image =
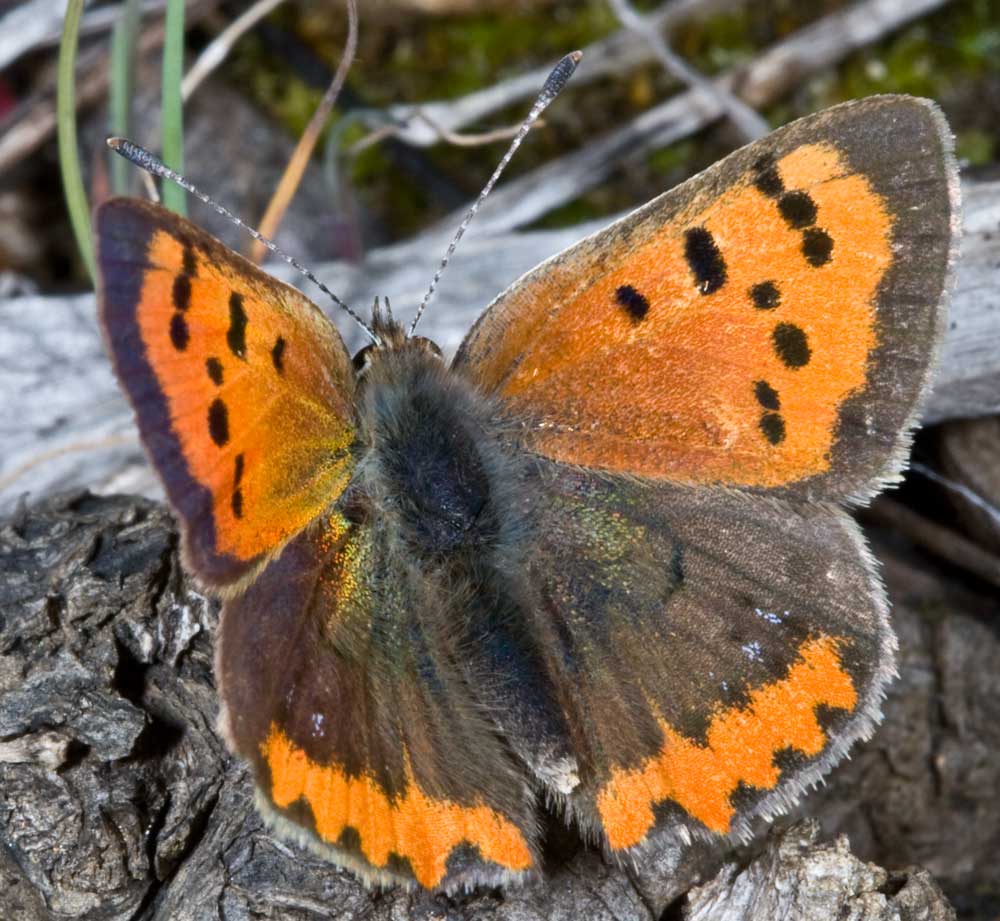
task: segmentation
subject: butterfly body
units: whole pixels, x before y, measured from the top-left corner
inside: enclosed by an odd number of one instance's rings
[[[874,728],[895,665],[886,599],[861,533],[841,506],[865,499],[897,476],[928,381],[955,256],[958,180],[945,122],[931,103],[906,97],[877,97],[828,110],[781,129],[528,273],[490,306],[448,365],[429,341],[407,336],[387,314],[372,317],[376,343],[353,357],[316,307],[187,222],[146,203],[114,199],[97,211],[101,314],[115,366],[136,411],[142,437],[181,521],[186,563],[225,600],[216,653],[223,733],[252,768],[262,811],[274,823],[369,881],[447,889],[524,880],[539,872],[539,803],[550,802],[615,858],[636,857],[659,841],[749,835],[755,818],[781,813]]]
[[[356,478],[347,489],[348,498],[364,493],[367,502],[378,508],[379,521],[395,530],[397,540],[413,552],[423,565],[450,564],[465,554],[491,554],[501,538],[502,522],[513,477],[508,469],[512,461],[502,452],[496,409],[462,379],[448,371],[439,355],[423,340],[403,340],[398,346],[371,349],[362,375],[358,395],[358,428],[361,451]],[[403,332],[378,327],[384,339]]]

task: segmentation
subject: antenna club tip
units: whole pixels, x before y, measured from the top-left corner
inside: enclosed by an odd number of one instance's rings
[[[116,151],[120,150],[125,142],[124,138],[116,136],[106,138],[106,144],[109,149]]]
[[[543,88],[540,98],[543,103],[543,107],[560,93],[575,71],[579,62],[582,58],[582,52],[578,50],[565,55],[556,65],[550,73]]]

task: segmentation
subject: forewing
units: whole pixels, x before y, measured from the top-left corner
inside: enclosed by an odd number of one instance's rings
[[[153,203],[115,198],[99,208],[95,218],[98,249],[100,313],[115,369],[136,411],[141,436],[181,521],[187,562],[201,580],[214,588],[230,585],[247,576],[335,499],[347,483],[351,466],[353,375],[350,359],[337,332],[321,312],[298,291],[270,277],[200,229]]]
[[[546,648],[572,733],[581,781],[570,800],[581,823],[602,833],[610,849],[618,854],[650,841],[656,834],[742,834],[754,816],[783,813],[801,792],[842,758],[850,744],[869,735],[879,717],[885,684],[894,673],[894,643],[883,592],[857,525],[842,512],[703,487],[653,486],[542,464],[547,499],[538,512],[539,534],[530,569]]]
[[[958,215],[958,184],[949,131],[937,108],[926,100],[887,96],[847,103],[782,128],[531,271],[497,299],[470,332],[454,363],[490,393],[501,394],[517,418],[525,420],[528,447],[558,461],[686,483],[778,488],[815,498],[864,498],[897,474],[928,377],[943,318],[943,301],[955,255]]]
[[[511,881],[536,868],[535,821],[527,778],[500,737],[480,691],[491,678],[469,668],[479,652],[462,632],[463,614],[448,583],[428,582],[393,551],[385,528],[349,523],[337,514],[293,539],[279,558],[269,564],[244,594],[227,603],[223,611],[216,672],[224,705],[222,725],[232,748],[253,765],[262,812],[283,830],[295,833],[327,857],[358,872],[367,882],[393,882],[449,890]]]

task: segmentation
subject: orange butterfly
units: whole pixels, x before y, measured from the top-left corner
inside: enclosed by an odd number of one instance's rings
[[[376,309],[371,329],[378,341],[353,358],[318,308],[189,223],[150,203],[113,199],[97,211],[101,315],[117,373],[135,408],[142,436],[182,525],[186,564],[205,585],[225,597],[216,663],[226,738],[253,767],[265,816],[366,880],[446,889],[517,881],[539,869],[538,802],[550,798],[615,857],[690,836],[747,835],[752,818],[782,812],[874,728],[895,661],[885,597],[860,531],[843,509],[898,478],[930,373],[955,257],[959,189],[948,129],[937,108],[924,100],[886,96],[838,106],[778,130],[528,273],[490,305],[448,366],[437,348]]]

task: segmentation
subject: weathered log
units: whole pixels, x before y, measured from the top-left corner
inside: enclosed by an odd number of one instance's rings
[[[217,606],[197,591],[178,566],[176,535],[163,508],[144,499],[77,494],[18,511],[0,526],[0,915],[30,921],[73,917],[185,921],[213,918],[432,917],[518,921],[555,917],[655,919],[699,882],[713,879],[727,854],[705,845],[661,851],[631,868],[614,867],[550,817],[544,880],[512,892],[487,891],[449,898],[401,892],[369,893],[353,877],[270,835],[253,810],[251,783],[243,766],[229,756],[213,725],[217,707],[210,668]],[[994,855],[1000,845],[1000,719],[997,712],[1000,602],[928,564],[879,545],[901,644],[899,679],[890,690],[883,729],[834,774],[824,790],[806,797],[798,813],[820,818],[824,840],[846,831],[860,858],[891,867],[922,862],[970,917],[988,917],[1000,898]],[[850,857],[843,844],[817,842],[802,832],[771,847],[739,875],[732,869],[688,897],[690,918],[752,918],[740,906],[793,905],[799,918],[819,921],[828,905],[847,905],[862,919],[948,917],[947,908],[925,875],[889,876]],[[800,896],[767,892],[781,881],[797,883]],[[731,904],[728,915],[704,914],[721,899]],[[753,861],[753,848],[741,851],[741,862]],[[811,879],[821,890],[803,889]]]

